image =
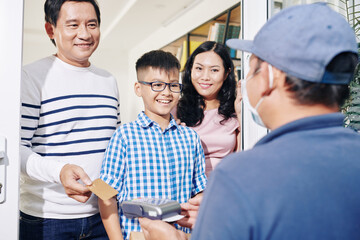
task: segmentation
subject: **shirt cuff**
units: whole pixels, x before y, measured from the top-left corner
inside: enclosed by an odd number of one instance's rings
[[[60,179],[60,175],[61,169],[67,164],[57,160],[49,159],[44,159],[43,157],[39,156],[36,154],[32,154],[29,158],[26,164],[26,172],[29,177],[40,181],[46,182],[50,182],[61,183]]]

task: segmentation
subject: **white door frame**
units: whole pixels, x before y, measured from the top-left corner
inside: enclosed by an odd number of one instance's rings
[[[18,218],[19,212],[18,208],[19,192],[19,156],[20,100],[20,84],[22,60],[23,8],[23,0],[0,0],[0,27],[1,31],[0,46],[0,114],[1,118],[0,123],[0,136],[2,136],[1,143],[5,136],[6,144],[5,149],[0,149],[6,151],[5,160],[0,160],[0,164],[5,165],[6,172],[5,179],[5,187],[2,187],[1,191],[5,199],[0,205],[0,239],[18,239]]]
[[[267,20],[268,16],[268,0],[243,0],[242,3],[243,7],[242,16],[243,35],[243,39],[248,40],[252,40],[260,28],[264,25]],[[267,134],[267,129],[259,126],[252,119],[250,112],[247,107],[243,105],[243,112],[242,133],[243,147],[245,150],[253,147],[254,144],[262,137]],[[242,59],[243,59],[242,63],[243,68],[242,71],[245,78],[249,70],[249,61],[250,53],[243,53]]]

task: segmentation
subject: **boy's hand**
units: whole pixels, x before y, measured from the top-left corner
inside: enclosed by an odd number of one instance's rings
[[[61,169],[60,174],[60,180],[65,190],[65,193],[70,197],[76,200],[77,201],[84,203],[90,198],[91,194],[91,192],[86,186],[79,183],[78,180],[81,180],[84,184],[89,185],[93,184],[89,177],[81,167],[76,165],[71,164],[67,164]]]
[[[139,218],[139,221],[146,240],[166,240],[170,239],[173,240],[186,240],[187,238],[185,233],[179,230],[178,230],[173,226],[167,223],[160,220],[152,220],[145,218]]]
[[[203,196],[202,192],[198,194],[192,198],[186,203],[181,204],[182,212],[181,210],[181,215],[184,215],[185,217],[178,221],[176,222],[180,225],[184,227],[191,228],[191,229],[194,228],[198,213],[199,209]]]

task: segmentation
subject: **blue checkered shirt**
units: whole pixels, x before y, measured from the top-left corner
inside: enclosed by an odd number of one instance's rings
[[[177,200],[180,203],[184,203],[193,196],[205,189],[207,180],[205,174],[205,162],[203,149],[199,137],[195,131],[187,127],[177,125],[173,117],[164,132],[158,124],[146,116],[144,112],[141,112],[135,121],[121,126],[114,133],[110,141],[103,161],[100,178],[119,192],[117,197],[119,204],[123,201],[141,197],[148,197]],[[124,215],[119,207],[120,222],[124,239],[128,239],[131,231],[142,231],[137,219],[128,219]]]

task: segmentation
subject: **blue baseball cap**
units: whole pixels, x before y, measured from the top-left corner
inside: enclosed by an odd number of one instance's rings
[[[343,52],[352,52],[357,54],[357,45],[355,33],[343,16],[333,10],[324,3],[315,3],[295,6],[286,8],[278,13],[267,22],[259,31],[256,35],[253,41],[248,40],[230,39],[226,43],[229,47],[251,53],[286,73],[290,75],[307,81],[334,84],[348,84],[351,80],[354,74],[336,74],[326,71],[326,67],[334,57]]]

